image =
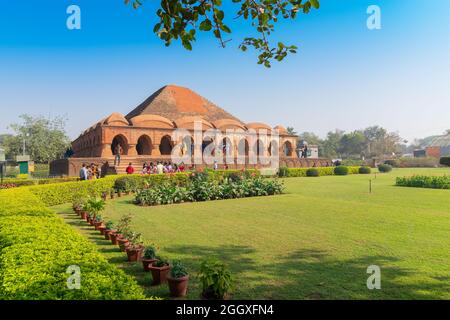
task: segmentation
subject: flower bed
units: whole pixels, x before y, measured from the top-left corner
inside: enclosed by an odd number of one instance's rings
[[[174,183],[163,183],[138,191],[135,199],[135,203],[141,205],[157,205],[177,203],[199,201],[217,200],[258,196],[265,196],[279,194],[283,192],[284,186],[278,180],[268,179],[264,179],[253,174],[247,177],[244,173],[240,174],[230,175],[222,180],[211,180],[208,173],[192,173],[185,185],[178,185]]]
[[[106,261],[101,254],[97,252],[96,247],[46,207],[42,201],[27,188],[0,190],[0,299],[27,299],[31,300],[44,299],[141,299],[145,298],[142,290],[132,278]],[[68,267],[73,265],[80,267],[81,275],[81,284],[80,289],[68,289],[67,280],[70,274],[66,273]]]
[[[424,176],[417,175],[409,177],[396,177],[396,186],[409,187],[425,188],[442,189],[450,189],[450,176]]]

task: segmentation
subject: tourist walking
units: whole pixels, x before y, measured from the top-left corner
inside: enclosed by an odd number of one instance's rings
[[[117,144],[116,148],[115,146],[114,155],[115,155],[114,166],[120,166],[121,156],[123,149],[121,145],[119,144]]]
[[[83,163],[79,173],[80,180],[87,180],[88,178],[88,173],[86,167],[86,165],[87,164]]]
[[[156,167],[156,170],[157,174],[163,174],[164,172],[164,165],[160,162],[159,161]]]

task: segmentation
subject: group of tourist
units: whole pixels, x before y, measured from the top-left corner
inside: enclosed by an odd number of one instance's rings
[[[85,165],[87,164],[83,163],[79,174],[80,180],[92,180],[97,179],[101,177],[101,168],[97,165],[93,163],[89,164],[91,165]]]
[[[144,174],[155,174],[172,173],[183,172],[186,170],[186,166],[183,162],[178,165],[171,162],[163,162],[159,161],[155,163],[151,162],[149,163],[145,162],[143,165],[141,173]],[[132,174],[136,173],[136,171],[133,166],[130,162],[128,166],[126,169],[126,173],[128,174]]]

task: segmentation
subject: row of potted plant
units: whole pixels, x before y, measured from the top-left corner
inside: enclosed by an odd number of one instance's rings
[[[112,221],[105,222],[100,212],[104,210],[105,202],[100,199],[91,198],[86,201],[82,199],[74,201],[73,209],[81,218],[85,220],[103,235],[106,240],[110,241],[114,245],[118,245],[122,252],[126,252],[128,261],[133,262],[142,262],[144,272],[151,272],[152,276],[152,286],[160,285],[167,282],[171,297],[182,297],[187,294],[189,278],[189,274],[185,266],[179,261],[170,262],[163,257],[159,256],[155,245],[144,245],[141,234],[133,231],[131,228],[132,215],[124,215],[116,224]],[[228,293],[231,288],[231,274],[225,265],[219,260],[209,259],[202,262],[199,277],[203,285],[202,297],[205,299],[224,299],[228,297]]]

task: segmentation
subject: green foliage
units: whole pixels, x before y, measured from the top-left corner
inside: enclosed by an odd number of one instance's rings
[[[450,189],[450,176],[431,176],[416,175],[409,177],[396,177],[396,186],[411,187],[423,188],[444,189]]]
[[[445,156],[447,157],[442,157],[441,156],[440,161],[439,163],[444,166],[450,166],[450,156]]]
[[[29,187],[29,190],[48,206],[53,206],[66,203],[72,203],[74,198],[78,193],[82,192],[92,197],[101,197],[102,193],[108,191],[114,186],[114,182],[119,176],[107,176],[107,177],[100,179],[84,181],[70,182],[59,184],[54,184],[33,186]]]
[[[338,166],[334,168],[334,174],[337,175],[348,175],[349,173],[349,168],[345,166]]]
[[[392,171],[392,166],[391,166],[387,164],[382,164],[378,166],[378,168],[379,172],[384,173],[386,173]]]
[[[70,141],[65,132],[65,119],[58,117],[51,119],[42,116],[34,117],[26,114],[20,116],[22,123],[9,125],[15,131],[15,135],[6,137],[4,143],[6,151],[10,157],[22,154],[23,150],[23,142],[25,139],[26,149],[26,153],[30,155],[33,160],[37,162],[48,162],[62,157],[67,149],[70,145]]]
[[[146,259],[156,259],[157,255],[157,250],[156,246],[152,245],[146,245],[145,248],[143,257]]]
[[[156,257],[157,261],[154,264],[154,266],[161,268],[161,267],[168,266],[169,264],[169,260],[168,260],[164,257],[158,256]]]
[[[153,31],[164,42],[166,46],[170,46],[174,40],[179,40],[185,49],[192,50],[192,43],[196,41],[196,31],[209,32],[218,40],[223,48],[229,40],[224,37],[232,32],[229,26],[225,25],[225,11],[223,11],[223,0],[170,0],[162,2],[156,14],[160,20],[154,26]],[[290,53],[296,53],[297,47],[292,45],[287,46],[280,42],[275,47],[269,43],[269,37],[275,30],[275,23],[283,19],[292,20],[296,19],[299,13],[308,14],[313,8],[318,9],[320,5],[318,0],[295,1],[291,0],[266,0],[262,1],[244,0],[232,0],[233,3],[239,4],[239,8],[234,15],[244,20],[248,20],[259,36],[253,36],[245,37],[239,46],[242,51],[247,51],[248,47],[252,47],[259,52],[258,63],[270,68],[272,60],[281,61]],[[126,5],[131,3],[135,9],[141,6],[143,0],[125,0]]]
[[[367,166],[362,166],[364,167],[360,167],[359,170],[359,174],[370,174],[371,172],[371,168]]]
[[[101,199],[93,198],[89,198],[91,199],[88,199],[84,206],[84,210],[85,210],[93,215],[94,217],[104,210],[105,206],[105,202]]]
[[[51,211],[27,188],[0,191],[0,299],[28,300],[49,299],[53,300],[108,299],[145,299],[143,292],[135,280],[109,263],[101,254],[96,251],[96,247]],[[66,272],[68,267],[74,265],[79,266],[81,271],[81,290],[68,290],[67,285],[67,280],[70,275]]]
[[[178,203],[190,201],[204,201],[248,197],[273,195],[282,193],[284,187],[282,183],[277,180],[264,179],[260,177],[253,177],[247,178],[240,176],[235,179],[231,176],[221,182],[208,180],[208,175],[202,174],[193,174],[189,183],[184,187],[166,183],[165,184],[157,185],[149,189],[145,189],[138,192],[135,197],[135,203],[148,206]]]
[[[319,175],[319,170],[316,168],[310,168],[306,170],[306,176],[309,177],[318,177]]]
[[[123,215],[120,219],[117,225],[117,233],[121,234],[128,238],[128,237],[131,233],[131,229],[132,215],[130,214],[126,214],[128,215]]]
[[[278,172],[278,176],[281,177],[285,177],[289,176],[289,168],[285,167],[280,167]]]
[[[107,221],[105,225],[107,231],[108,230],[113,230],[115,227],[115,225],[113,221]]]
[[[216,259],[211,258],[202,262],[200,268],[199,279],[201,280],[203,289],[203,293],[206,297],[211,295],[217,299],[223,299],[227,293],[231,290],[232,286],[232,279],[231,274],[225,264],[220,261]]]
[[[188,272],[186,267],[179,261],[173,261],[170,272],[170,275],[171,277],[176,279],[184,277],[188,275]]]

